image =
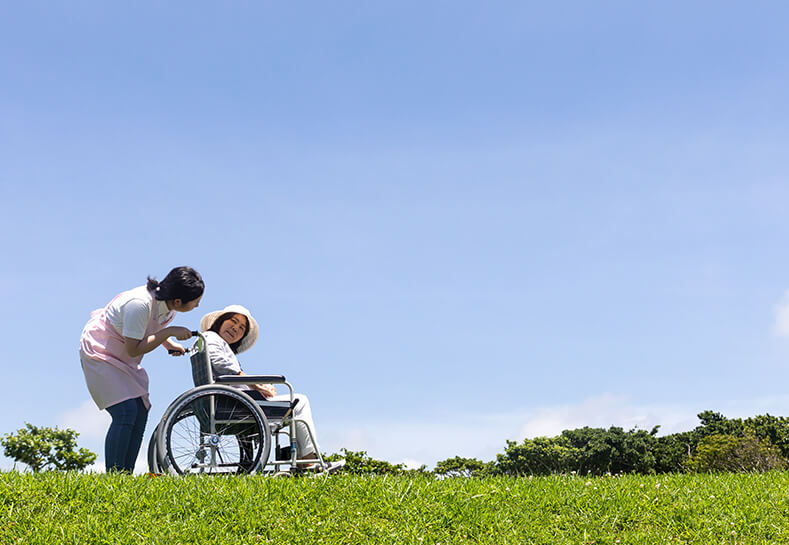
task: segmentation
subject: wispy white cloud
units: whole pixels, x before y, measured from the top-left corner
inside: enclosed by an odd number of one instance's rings
[[[783,337],[789,337],[789,289],[784,294],[779,302],[774,306],[774,313],[773,332],[776,336]]]
[[[79,433],[78,443],[79,447],[87,448],[98,455],[94,464],[85,469],[89,472],[100,473],[105,472],[104,451],[104,441],[111,422],[111,418],[107,411],[99,411],[93,401],[87,399],[79,406],[65,411],[57,418],[58,426],[71,428]],[[149,437],[147,432],[136,461],[134,472],[139,475],[148,472],[147,455],[147,441]],[[150,421],[148,427],[152,429]]]
[[[577,404],[569,404],[540,408],[524,423],[520,430],[520,438],[532,438],[540,436],[555,436],[568,429],[574,429],[586,426],[604,428],[616,426],[628,429],[640,428],[649,430],[659,425],[661,434],[690,429],[697,424],[696,413],[685,406],[657,405],[653,406],[633,404],[628,396],[603,395],[588,398]]]
[[[86,468],[86,472],[99,473],[105,471],[104,454],[104,440],[111,421],[110,415],[105,411],[100,411],[92,400],[85,400],[79,406],[67,410],[60,414],[56,419],[58,427],[74,429],[79,435],[77,442],[79,447],[88,449],[97,455],[96,461],[90,466]]]
[[[80,406],[67,410],[60,415],[57,421],[59,427],[70,428],[79,433],[79,442],[90,442],[103,441],[110,424],[111,418],[107,412],[98,410],[94,402],[90,400],[86,400]]]
[[[505,413],[444,414],[428,419],[367,422],[363,421],[320,423],[321,449],[325,452],[339,452],[342,447],[352,451],[365,451],[374,458],[418,468],[422,463],[432,469],[438,461],[457,456],[475,458],[485,461],[495,460],[497,454],[505,452],[506,440],[521,441],[526,438],[559,435],[562,431],[586,426],[604,428],[615,426],[628,430],[635,428],[649,430],[660,425],[659,435],[663,435],[691,430],[699,424],[697,414],[708,409],[719,411],[729,418],[743,418],[760,414],[786,414],[789,409],[789,396],[779,398],[738,400],[713,405],[703,401],[668,404],[643,404],[635,402],[628,396],[601,394],[573,403],[531,408]]]
[[[633,401],[631,397],[604,393],[572,403],[526,408],[506,413],[466,413],[454,412],[434,415],[430,418],[375,421],[361,420],[317,421],[321,450],[330,453],[338,452],[343,448],[353,451],[366,451],[371,457],[416,468],[424,464],[431,470],[439,460],[460,456],[490,461],[505,450],[507,440],[519,441],[540,436],[557,436],[564,430],[587,426],[605,428],[616,426],[626,429],[650,429],[658,424],[662,435],[693,429],[698,424],[697,413],[707,409],[719,410],[729,418],[745,417],[766,413],[789,414],[789,397],[739,400],[713,405],[701,401],[671,404],[644,404]],[[111,419],[105,412],[99,412],[90,400],[59,415],[58,425],[74,429],[80,433],[79,444],[97,453],[99,458],[87,471],[104,472],[103,441]],[[146,447],[144,442],[134,471],[139,474],[147,472]],[[2,468],[9,469],[12,463],[4,463]]]
[[[77,442],[78,448],[86,448],[97,454],[97,460],[85,470],[89,472],[104,472],[104,466],[103,454],[104,450],[104,439],[111,420],[109,414],[105,411],[99,411],[94,403],[90,400],[86,400],[76,407],[68,409],[54,417],[55,426],[62,428],[69,428],[75,430],[79,435]],[[11,470],[15,465],[11,458],[1,457],[0,462],[0,470]],[[25,466],[18,466],[20,469]]]
[[[372,458],[386,460],[392,463],[402,463],[409,467],[418,467],[424,464],[431,469],[438,461],[455,456],[459,456],[489,460],[504,449],[506,438],[516,439],[523,414],[495,414],[481,415],[453,414],[415,420],[404,419],[381,421],[336,421],[325,424],[321,422],[319,431],[322,451],[327,452],[338,452],[343,448],[353,451],[366,451]]]

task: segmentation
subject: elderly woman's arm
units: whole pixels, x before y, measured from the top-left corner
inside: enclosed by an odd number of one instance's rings
[[[206,334],[205,338],[214,376],[231,375],[248,375],[242,371],[239,361],[236,356],[225,342],[217,335],[212,332]],[[277,395],[276,389],[271,384],[250,384],[249,386],[262,394],[266,398]]]
[[[210,360],[213,372],[215,376],[228,375],[237,375],[241,373],[241,367],[235,355],[225,341],[212,332],[205,332],[206,346]]]
[[[266,398],[272,397],[277,395],[277,390],[273,385],[269,384],[250,384],[249,386],[254,389],[261,393]],[[242,375],[248,375],[242,371],[237,374]]]

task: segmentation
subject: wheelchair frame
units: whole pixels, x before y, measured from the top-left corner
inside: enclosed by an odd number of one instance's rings
[[[148,463],[150,473],[181,474],[185,473],[212,474],[262,473],[276,475],[290,475],[301,464],[316,464],[318,471],[326,471],[327,467],[310,427],[304,426],[315,449],[315,458],[300,458],[296,438],[296,424],[304,421],[293,416],[293,412],[298,402],[291,384],[281,375],[222,375],[214,380],[205,339],[201,333],[194,331],[197,340],[189,352],[195,388],[185,391],[169,405],[153,432],[148,445]],[[230,385],[250,385],[255,384],[283,384],[289,389],[289,401],[256,400],[244,391]],[[274,457],[269,461],[273,439]],[[283,446],[283,438],[288,440],[287,446]]]

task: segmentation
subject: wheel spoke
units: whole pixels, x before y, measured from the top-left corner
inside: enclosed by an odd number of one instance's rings
[[[270,436],[266,418],[256,405],[241,395],[223,388],[196,390],[190,395],[186,395],[178,405],[168,412],[165,434],[166,460],[177,473],[228,473],[253,471],[260,463],[265,464],[270,448]],[[210,407],[215,407],[212,420]]]

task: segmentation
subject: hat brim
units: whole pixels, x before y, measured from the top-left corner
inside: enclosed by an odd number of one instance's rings
[[[241,342],[236,353],[241,353],[252,347],[258,339],[259,333],[259,328],[258,324],[251,314],[249,310],[240,305],[230,305],[219,311],[214,311],[203,316],[200,322],[200,330],[205,331],[209,330],[220,316],[229,313],[237,313],[243,315],[247,318],[249,325],[249,329],[246,335]]]

